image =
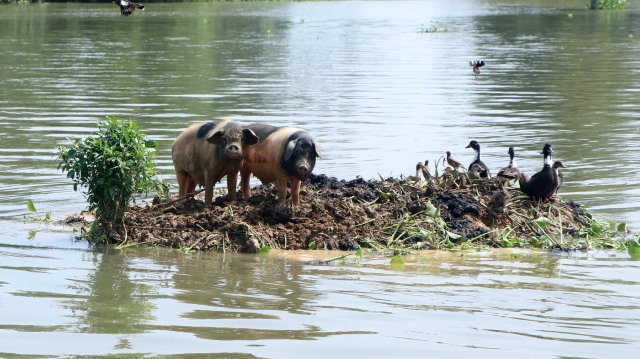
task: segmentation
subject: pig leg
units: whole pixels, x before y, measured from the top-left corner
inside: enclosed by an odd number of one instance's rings
[[[277,196],[278,198],[277,203],[277,207],[284,207],[285,205],[286,198],[287,192],[287,186],[288,178],[286,177],[281,177],[276,179],[275,185],[277,190]]]
[[[178,193],[179,198],[181,198],[185,196],[187,192],[186,190],[189,179],[189,175],[185,172],[177,170],[176,173],[179,189],[179,195]]]
[[[191,193],[195,190],[196,187],[196,183],[194,179],[189,175],[187,175],[187,179],[185,185],[186,186],[185,195]]]
[[[241,177],[241,188],[243,196],[245,200],[249,199],[251,196],[251,189],[250,184],[251,172],[243,169],[240,171]]]
[[[292,202],[293,206],[300,206],[300,202],[299,195],[301,186],[301,182],[299,179],[291,177],[291,186]]]
[[[233,203],[236,199],[236,195],[237,179],[238,174],[237,171],[235,171],[227,173],[227,181],[228,197],[228,201]]]
[[[215,176],[212,175],[205,171],[205,206],[210,206],[212,203],[213,192],[213,188],[215,183]]]

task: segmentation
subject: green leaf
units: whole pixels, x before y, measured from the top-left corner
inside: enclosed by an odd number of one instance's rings
[[[462,238],[462,236],[452,232],[448,231],[446,231],[447,234],[450,239],[456,241]]]
[[[28,199],[27,206],[28,210],[31,212],[37,212],[37,211],[31,199]]]
[[[264,245],[260,247],[259,253],[265,253],[263,254],[270,253],[271,249],[269,246]]]
[[[405,263],[403,258],[399,256],[395,256],[391,258],[390,262],[390,266],[392,270],[401,270],[405,267],[404,266]]]
[[[314,241],[310,242],[308,245],[308,249],[311,250],[315,250],[316,248],[316,242]]]
[[[593,223],[590,228],[589,231],[592,236],[599,236],[603,234],[604,232],[604,228],[598,224],[594,223]]]
[[[551,224],[551,222],[549,218],[544,217],[540,217],[534,220],[534,221],[538,226],[540,229],[544,229],[549,227]]]
[[[624,223],[620,223],[617,227],[617,231],[621,233],[625,233],[627,232],[627,228],[626,223],[622,222]]]
[[[153,140],[146,140],[145,143],[145,147],[150,148],[155,148],[157,146],[157,142]]]
[[[430,217],[436,217],[438,214],[438,210],[436,206],[435,206],[429,201],[428,203],[427,201],[426,212]]]
[[[640,260],[640,244],[637,240],[633,240],[629,242],[628,251],[629,254],[632,259],[636,260]]]

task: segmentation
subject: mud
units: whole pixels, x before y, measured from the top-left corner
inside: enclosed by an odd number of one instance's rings
[[[117,242],[204,250],[254,252],[265,246],[287,250],[306,249],[355,250],[361,247],[387,248],[403,246],[413,248],[442,248],[470,240],[499,248],[505,229],[513,236],[527,238],[544,235],[574,235],[588,225],[589,214],[576,203],[563,201],[548,203],[531,202],[516,188],[509,188],[512,197],[503,214],[492,213],[485,205],[492,193],[498,189],[500,179],[472,180],[464,173],[447,173],[439,178],[426,181],[413,177],[369,181],[359,178],[348,181],[322,175],[314,175],[303,184],[301,195],[302,205],[297,208],[276,208],[275,189],[269,186],[254,187],[252,198],[229,203],[224,196],[218,196],[211,207],[205,207],[201,193],[193,198],[143,207],[132,207],[126,215],[123,226],[112,237]],[[543,230],[532,223],[542,213],[552,217],[552,222],[562,223]]]

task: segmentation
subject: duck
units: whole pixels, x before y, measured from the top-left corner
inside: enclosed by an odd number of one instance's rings
[[[446,160],[449,165],[450,166],[455,170],[459,168],[463,168],[464,167],[461,162],[458,161],[454,158],[452,156],[450,151],[446,151]]]
[[[474,163],[472,164],[471,164],[468,172],[471,178],[478,179],[483,178],[481,174],[485,171],[484,170],[479,164],[475,163]]]
[[[133,11],[134,11],[138,9],[140,10],[144,10],[144,6],[143,5],[126,0],[113,0],[113,4],[114,3],[120,7],[121,15],[126,16],[132,15]]]
[[[510,181],[511,180],[519,178],[520,171],[514,157],[515,157],[515,151],[514,147],[509,147],[508,152],[510,159],[508,166],[501,169],[499,171],[497,174],[498,177],[504,178]]]
[[[429,160],[425,160],[424,164],[421,168],[421,170],[422,174],[425,179],[425,180],[429,180],[433,177],[432,176],[428,166],[429,164]]]
[[[424,165],[422,162],[418,162],[415,169],[416,171],[415,177],[419,177],[421,172],[422,168]]]
[[[552,167],[556,181],[556,188],[554,194],[549,198],[556,200],[558,197],[557,193],[564,181],[564,177],[563,173],[559,171],[559,168],[568,168],[560,161],[555,161],[552,166]]]
[[[475,151],[476,155],[474,160],[469,166],[469,171],[471,171],[473,166],[476,164],[482,168],[478,172],[481,178],[491,178],[491,174],[488,166],[481,161],[480,154],[480,145],[477,141],[473,140],[465,147],[467,148],[471,148]]]
[[[476,76],[480,75],[480,67],[484,66],[485,64],[483,60],[477,60],[473,61],[473,60],[469,62],[469,63],[475,76],[478,77]]]
[[[495,215],[504,213],[505,208],[511,198],[511,196],[509,192],[503,188],[500,188],[499,190],[493,193],[489,199],[487,206]]]
[[[547,143],[544,147],[542,153],[544,156],[544,162],[542,170],[533,175],[529,180],[522,172],[519,177],[520,190],[534,200],[547,200],[555,193],[557,186],[556,177],[551,162],[551,154],[553,151],[551,145]]]

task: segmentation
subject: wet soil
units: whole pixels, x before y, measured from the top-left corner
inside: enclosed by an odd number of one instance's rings
[[[510,236],[531,237],[554,234],[572,235],[579,232],[588,222],[589,214],[576,203],[563,201],[543,203],[529,201],[517,188],[507,188],[512,198],[501,214],[487,208],[489,197],[499,189],[501,179],[471,179],[467,174],[450,172],[429,181],[413,177],[390,178],[383,180],[366,180],[359,178],[348,181],[322,175],[314,175],[302,185],[301,206],[294,208],[276,208],[276,190],[269,186],[259,186],[253,189],[253,196],[249,199],[229,203],[224,195],[217,197],[211,207],[206,207],[200,195],[167,203],[132,208],[126,215],[123,227],[119,228],[113,239],[117,242],[205,250],[255,252],[266,246],[281,249],[308,249],[355,250],[361,247],[387,247],[408,246],[414,248],[439,248],[466,241],[480,241],[492,247],[500,247],[506,230]],[[542,213],[551,218],[552,223],[562,223],[543,230],[532,222]]]

